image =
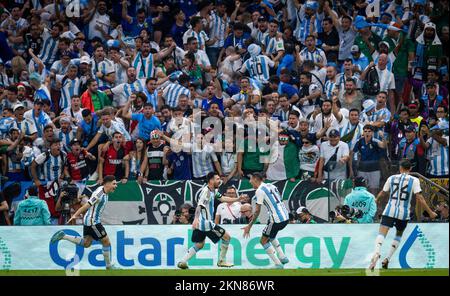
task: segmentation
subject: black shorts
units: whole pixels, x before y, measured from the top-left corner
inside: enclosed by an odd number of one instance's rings
[[[402,232],[406,229],[408,222],[407,220],[401,220],[383,215],[381,219],[381,225],[391,228],[395,226],[396,230],[400,232]]]
[[[94,225],[90,226],[86,226],[86,224],[83,228],[83,236],[91,236],[94,240],[98,241],[102,239],[107,236],[106,230],[104,229],[103,225],[99,223],[99,224]]]
[[[226,231],[221,227],[217,225],[210,231],[203,231],[196,229],[193,231],[191,241],[194,243],[199,243],[203,242],[206,238],[207,237],[215,244],[224,236]]]
[[[263,233],[262,235],[271,239],[275,239],[279,231],[283,230],[288,224],[289,222],[289,220],[279,223],[271,222],[269,222],[267,226],[264,228]]]

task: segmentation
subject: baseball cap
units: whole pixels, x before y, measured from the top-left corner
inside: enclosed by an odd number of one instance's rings
[[[405,132],[415,132],[416,130],[414,126],[413,125],[409,125],[405,128]]]
[[[305,207],[304,206],[300,206],[296,211],[296,212],[299,216],[301,213],[310,214],[309,210]]]
[[[412,108],[411,107],[415,108],[418,107],[418,102],[414,101],[411,101],[408,106],[408,107]]]
[[[361,52],[360,51],[359,46],[357,45],[353,45],[351,48],[351,53]]]
[[[267,20],[265,16],[261,16],[258,18],[258,22],[266,22]]]
[[[17,88],[26,88],[25,84],[23,83],[18,83],[17,86]]]
[[[14,105],[13,110],[14,111],[15,111],[20,108],[25,108],[23,104],[22,103],[18,103]]]
[[[329,136],[327,137],[331,138],[340,137],[340,134],[338,130],[334,129],[329,132]]]
[[[86,56],[82,56],[80,59],[80,64],[86,63],[84,64],[90,64],[91,62],[90,58]]]
[[[81,146],[81,141],[76,138],[72,139],[70,142],[70,146],[71,146],[75,144],[80,144]]]
[[[150,134],[150,138],[153,139],[160,139],[160,135],[155,131],[157,130],[153,130]]]
[[[355,178],[354,179],[354,183],[355,187],[366,187],[367,185],[367,181],[364,177],[360,176],[359,176]]]

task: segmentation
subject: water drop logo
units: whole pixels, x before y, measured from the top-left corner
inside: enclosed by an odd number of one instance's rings
[[[407,255],[409,251],[417,239],[426,252],[427,254],[427,264],[422,268],[434,268],[435,264],[435,257],[436,253],[432,245],[425,235],[419,227],[418,224],[414,229],[411,234],[408,238],[400,251],[399,257],[399,261],[401,268],[411,268],[407,261]]]
[[[0,238],[0,270],[10,270],[11,266],[12,259],[11,257],[11,253],[5,242],[3,241],[1,237]]]

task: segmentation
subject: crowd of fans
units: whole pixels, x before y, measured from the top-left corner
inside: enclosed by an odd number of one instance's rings
[[[201,180],[210,172],[217,171],[225,182],[262,171],[269,180],[307,179],[316,182],[362,176],[367,180],[370,192],[379,191],[381,181],[397,170],[389,168],[401,158],[409,158],[414,163],[414,171],[431,178],[449,178],[448,136],[448,79],[449,5],[448,1],[404,0],[380,1],[340,0],[172,1],[125,0],[121,1],[8,0],[0,3],[0,172],[11,181],[33,181],[36,186],[66,179],[83,187],[87,180],[102,182],[104,175],[114,175],[122,184],[134,179],[141,183],[150,180]],[[257,129],[260,125],[277,127],[278,137],[266,150],[256,141],[267,134]],[[229,127],[224,123],[232,117],[234,134],[244,130],[242,139],[222,137]],[[216,126],[221,126],[220,132],[208,137]],[[200,129],[195,118],[200,118]]]

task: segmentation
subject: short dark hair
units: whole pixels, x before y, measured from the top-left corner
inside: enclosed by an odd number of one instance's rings
[[[35,185],[31,185],[27,190],[29,196],[38,196],[38,187]]]
[[[116,134],[118,134],[122,136],[122,133],[118,131],[115,131],[112,135],[113,138]]]
[[[349,110],[349,114],[352,112],[357,112],[359,115],[360,111],[360,110],[356,108],[353,108]]]
[[[89,86],[93,83],[97,81],[93,78],[89,78],[91,79],[88,79],[87,84],[87,86]]]
[[[406,169],[406,170],[410,170],[412,168],[412,164],[410,160],[406,158],[405,158],[400,161],[400,167]]]
[[[198,16],[195,16],[191,18],[190,23],[191,27],[194,28],[197,24],[202,22],[202,18]]]
[[[147,103],[144,103],[143,107],[146,108],[144,107],[149,107],[154,108],[153,104],[150,102],[146,102]]]
[[[371,129],[369,130],[374,131],[374,127],[372,125],[368,124],[366,124],[365,126],[364,124],[363,131],[367,129]]]
[[[213,180],[215,176],[218,175],[218,174],[214,172],[211,172],[207,174],[206,176],[206,180],[209,184],[209,182],[212,178]]]
[[[7,90],[13,92],[17,94],[18,90],[17,86],[13,85],[11,85],[7,87]]]
[[[298,111],[294,110],[290,112],[289,111],[289,116],[293,115],[297,117],[298,118],[300,118],[300,113]]]
[[[110,183],[114,181],[115,181],[115,176],[112,175],[108,175],[104,177],[103,180],[102,186],[103,185],[104,185],[108,183]]]
[[[262,181],[264,180],[264,176],[263,174],[259,172],[256,172],[251,175],[252,177]]]
[[[343,19],[347,19],[351,21],[353,21],[351,17],[347,15],[343,15],[342,18]]]
[[[193,37],[189,37],[187,40],[188,45],[189,44],[194,41],[197,41],[197,38],[192,36]]]
[[[82,112],[82,117],[86,117],[90,115],[91,115],[91,111],[88,109],[83,109]]]

